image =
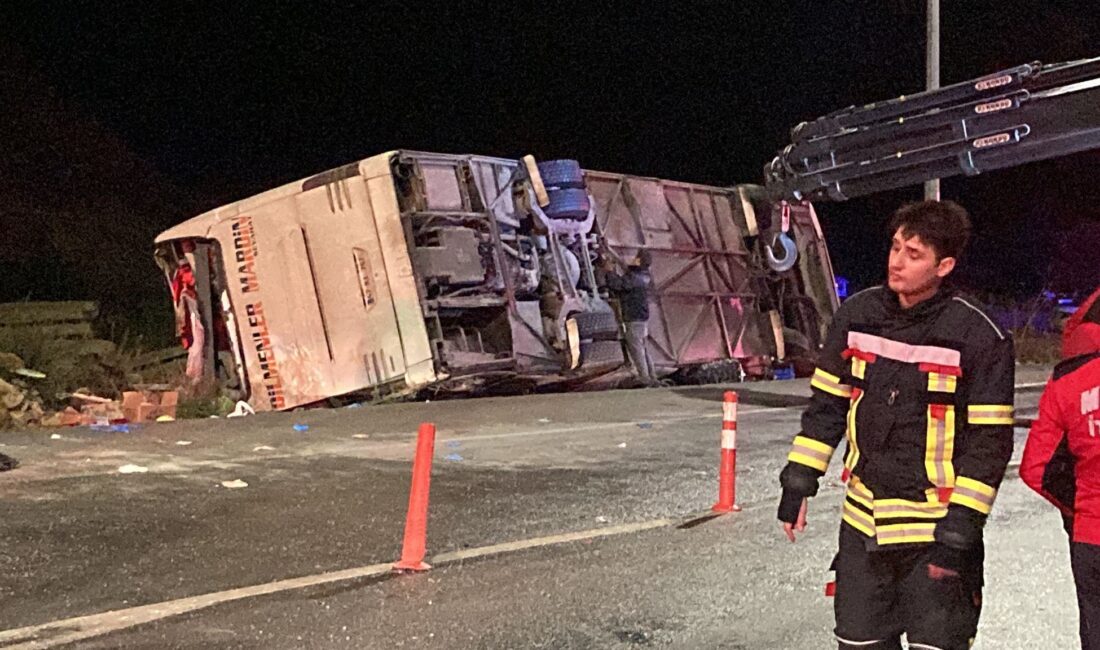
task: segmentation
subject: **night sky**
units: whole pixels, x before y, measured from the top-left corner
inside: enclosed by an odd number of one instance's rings
[[[723,185],[761,181],[761,167],[786,143],[791,126],[839,108],[921,90],[924,82],[924,2],[919,0],[850,2],[730,2],[640,3],[403,3],[359,2],[170,4],[94,2],[22,2],[0,8],[0,82],[3,89],[0,178],[0,299],[90,297],[112,304],[159,304],[167,312],[169,302],[151,258],[152,237],[160,230],[212,207],[379,152],[397,148],[494,155],[578,158],[585,167]],[[1068,289],[1100,281],[1100,154],[1092,152],[976,178],[946,181],[943,196],[962,202],[974,215],[976,237],[962,281],[974,289],[1025,296],[1051,283]],[[944,0],[942,11],[942,77],[945,84],[1034,60],[1053,62],[1100,55],[1100,12],[1094,2]],[[861,287],[881,280],[885,249],[884,218],[900,203],[921,196],[916,188],[841,204],[819,204],[836,269]]]

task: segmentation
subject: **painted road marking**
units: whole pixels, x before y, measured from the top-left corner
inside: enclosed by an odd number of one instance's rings
[[[234,601],[352,580],[386,575],[392,572],[392,562],[289,579],[146,605],[72,618],[0,632],[0,648],[7,650],[42,650],[120,631],[133,627]],[[438,567],[469,560],[533,549],[670,527],[678,522],[670,519],[656,519],[648,521],[547,536],[438,554],[430,558],[430,563]]]

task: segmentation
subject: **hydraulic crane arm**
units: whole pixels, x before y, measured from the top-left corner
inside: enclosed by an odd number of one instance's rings
[[[765,167],[765,185],[774,199],[843,200],[880,191],[914,185],[930,179],[977,174],[1100,147],[1100,57],[1050,65],[1027,64],[977,79],[914,95],[844,109],[792,128],[792,143]]]

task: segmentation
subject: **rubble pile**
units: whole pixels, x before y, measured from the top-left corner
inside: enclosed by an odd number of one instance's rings
[[[48,303],[0,303],[0,430],[26,427],[99,426],[146,422],[157,419],[175,418],[179,395],[169,384],[143,384],[141,376],[158,376],[180,357],[179,350],[157,351],[138,356],[121,354],[112,342],[94,338],[92,321],[98,314],[96,303],[76,302]],[[39,367],[29,368],[27,362]]]
[[[30,383],[42,374],[25,368],[21,358],[12,353],[0,352],[0,428],[22,426],[39,423],[45,415],[41,396]]]
[[[80,392],[69,395],[69,403],[63,409],[49,412],[45,409],[40,394],[25,381],[17,379],[10,381],[0,378],[0,430],[30,426],[53,427],[78,426],[102,426],[127,423],[140,423],[163,419],[175,419],[180,394],[166,386],[141,386],[140,390],[124,391],[118,400]]]

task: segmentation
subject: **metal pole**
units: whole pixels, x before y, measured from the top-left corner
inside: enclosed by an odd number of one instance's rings
[[[926,53],[926,90],[934,90],[940,88],[940,0],[927,0]],[[926,181],[924,189],[924,196],[926,200],[940,200],[940,179]]]

